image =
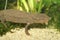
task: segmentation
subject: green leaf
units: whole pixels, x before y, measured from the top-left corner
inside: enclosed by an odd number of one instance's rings
[[[29,12],[29,8],[27,4],[26,0],[21,0],[21,1],[24,5],[24,6],[27,11],[28,12]]]
[[[17,9],[20,9],[19,0],[17,0]]]
[[[40,0],[38,4],[38,13],[40,13],[42,8],[44,5],[43,4],[43,0]]]
[[[31,12],[35,12],[36,8],[35,5],[36,7],[36,0],[28,0],[28,4]]]

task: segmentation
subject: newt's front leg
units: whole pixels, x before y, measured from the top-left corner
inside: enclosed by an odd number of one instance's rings
[[[30,24],[31,23],[27,23],[27,25],[25,27],[25,32],[27,35],[31,35],[30,34],[28,31],[28,27]]]

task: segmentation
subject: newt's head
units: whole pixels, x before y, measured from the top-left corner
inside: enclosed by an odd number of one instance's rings
[[[45,14],[41,14],[37,16],[40,16],[37,18],[39,22],[39,23],[48,25],[49,20],[51,20],[51,16],[50,18],[49,16]]]

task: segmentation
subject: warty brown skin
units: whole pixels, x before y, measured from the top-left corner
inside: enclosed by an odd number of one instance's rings
[[[4,22],[4,21],[8,21],[16,23],[27,23],[27,25],[25,27],[25,33],[28,35],[30,35],[28,31],[28,26],[33,23],[39,23],[44,24],[44,22],[47,26],[49,19],[50,21],[50,17],[45,14],[37,14],[29,13],[17,10],[11,9],[6,10],[0,11],[0,18],[1,22],[5,25],[6,28],[6,26]]]

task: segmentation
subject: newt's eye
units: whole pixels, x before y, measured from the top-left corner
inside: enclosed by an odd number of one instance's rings
[[[48,22],[44,23],[47,25],[48,25]]]
[[[51,17],[48,19],[51,20]]]

